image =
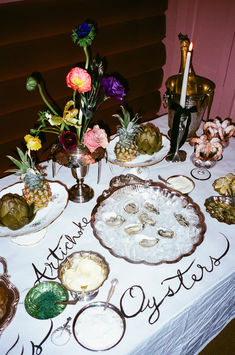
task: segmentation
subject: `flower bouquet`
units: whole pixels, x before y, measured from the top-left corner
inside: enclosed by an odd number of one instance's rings
[[[27,80],[26,86],[29,91],[34,90],[37,86],[43,100],[47,107],[47,109],[39,113],[39,124],[37,128],[30,130],[30,134],[26,136],[27,142],[27,146],[34,145],[35,151],[41,147],[40,133],[43,132],[56,134],[58,137],[58,143],[52,147],[52,155],[53,159],[63,166],[72,167],[79,165],[88,165],[94,163],[103,157],[108,143],[107,135],[105,130],[96,125],[93,128],[89,127],[93,115],[100,106],[109,98],[116,98],[122,102],[125,95],[125,89],[118,79],[113,76],[104,76],[103,60],[97,56],[92,59],[87,48],[91,46],[96,33],[95,26],[90,23],[84,22],[80,27],[72,31],[72,39],[75,44],[83,48],[85,56],[84,68],[80,67],[75,67],[70,70],[66,77],[66,85],[73,90],[72,98],[66,103],[62,114],[59,113],[47,99],[43,91],[40,81],[34,76],[30,76]],[[79,154],[79,160],[76,162],[74,158],[76,149],[82,150],[84,154]]]

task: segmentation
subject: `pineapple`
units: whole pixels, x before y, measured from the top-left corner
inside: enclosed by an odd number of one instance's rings
[[[7,157],[12,160],[13,163],[17,165],[19,169],[11,169],[7,172],[15,172],[19,176],[21,181],[24,182],[24,187],[22,191],[23,196],[26,201],[29,205],[34,204],[34,210],[36,211],[44,207],[46,207],[51,200],[52,199],[52,195],[49,183],[45,179],[42,171],[40,171],[36,168],[34,163],[31,157],[26,151],[25,155],[21,150],[22,149],[17,148],[18,153],[21,160],[18,160],[10,156]]]
[[[121,124],[117,131],[119,135],[119,140],[116,144],[114,148],[115,156],[116,154],[117,159],[123,162],[128,162],[132,160],[136,157],[138,153],[138,149],[136,143],[136,137],[140,129],[136,122],[139,118],[138,113],[131,119],[130,113],[122,106],[121,107],[124,119],[119,114],[114,114],[113,117],[117,117]]]

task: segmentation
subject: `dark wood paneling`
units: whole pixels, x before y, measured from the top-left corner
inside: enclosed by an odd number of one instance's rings
[[[84,60],[83,50],[73,44],[71,37],[71,30],[88,18],[93,19],[98,26],[97,34],[92,47],[93,55],[97,53],[106,59],[108,73],[118,72],[127,85],[127,94],[124,102],[134,112],[139,112],[142,116],[142,121],[154,118],[157,114],[161,101],[159,92],[162,82],[162,67],[165,63],[165,48],[162,42],[165,35],[165,11],[167,7],[167,0],[147,0],[143,3],[139,0],[120,1],[72,0],[63,1],[57,0],[33,0],[0,5],[0,102],[1,106],[0,115],[0,123],[4,129],[0,131],[0,144],[1,174],[9,164],[9,160],[5,158],[5,154],[13,154],[16,146],[22,146],[23,137],[36,122],[38,111],[42,110],[44,106],[38,91],[28,92],[25,86],[27,77],[34,71],[39,71],[45,81],[48,92],[62,110],[67,100],[71,97],[71,91],[66,85],[65,79],[69,70],[80,62]],[[120,109],[120,102],[113,99],[107,101],[95,115],[93,123],[98,122],[102,123],[110,133],[114,133],[118,122],[111,116]],[[45,149],[52,139],[48,137]],[[45,157],[45,152],[41,151],[40,157]]]

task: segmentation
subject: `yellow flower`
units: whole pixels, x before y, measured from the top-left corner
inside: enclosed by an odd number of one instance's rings
[[[76,117],[78,114],[78,109],[74,108],[70,109],[72,108],[70,107],[74,105],[74,102],[75,101],[71,100],[66,103],[63,114],[63,119],[65,123],[71,126],[79,127],[78,126],[78,121]]]
[[[38,150],[42,147],[41,140],[37,137],[36,137],[33,136],[29,134],[24,137],[27,147],[29,150],[33,150],[37,151]]]

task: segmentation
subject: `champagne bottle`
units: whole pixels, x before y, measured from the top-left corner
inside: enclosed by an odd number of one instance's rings
[[[192,57],[191,59],[187,86],[186,99],[186,109],[196,105],[197,111],[191,115],[192,120],[189,128],[188,139],[195,136],[207,107],[207,120],[209,117],[210,111],[213,99],[215,84],[211,81],[209,79],[196,75],[192,64]],[[187,54],[189,47],[190,41],[187,35],[183,35],[180,33],[178,37],[180,41],[181,60],[178,74],[171,76],[167,79],[165,84],[167,90],[163,97],[164,101],[164,106],[167,107],[168,105],[168,123],[171,131],[175,111],[171,108],[172,102],[179,104],[180,100],[184,72],[186,61]],[[169,135],[172,133],[169,131]]]
[[[188,37],[183,35],[180,33],[179,35],[181,55],[181,60],[179,72],[176,78],[175,84],[174,87],[174,93],[179,94],[180,96],[181,93],[183,78],[186,60],[188,49],[189,49],[190,41]],[[186,96],[197,94],[198,90],[196,89],[198,88],[197,83],[195,72],[192,64],[192,60],[190,61],[189,74],[188,79]]]

